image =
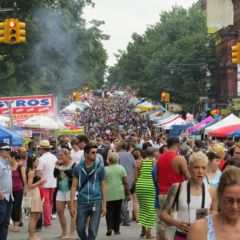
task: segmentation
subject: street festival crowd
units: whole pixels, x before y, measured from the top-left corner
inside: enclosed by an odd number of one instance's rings
[[[96,240],[101,216],[106,218],[106,240],[109,236],[122,234],[123,228],[131,228],[132,221],[136,221],[139,225],[139,232],[135,235],[143,238],[160,240],[171,239],[180,240],[187,239],[191,240],[240,239],[240,143],[232,140],[226,140],[222,141],[214,139],[195,140],[187,134],[182,134],[178,137],[172,137],[162,133],[158,133],[148,115],[134,112],[127,99],[117,97],[110,105],[98,99],[88,108],[81,112],[79,124],[85,126],[86,131],[84,135],[71,136],[65,135],[42,140],[38,143],[33,140],[29,142],[27,150],[22,147],[14,151],[5,143],[0,144],[0,240],[6,240],[9,231],[18,234],[23,224],[23,218],[28,219],[28,231],[25,239],[34,240],[41,239],[41,228],[52,228],[52,222],[57,216],[61,229],[56,238],[63,239],[72,239],[76,231],[80,240]],[[71,214],[68,222],[65,214],[66,210]],[[129,201],[133,203],[130,211]]]

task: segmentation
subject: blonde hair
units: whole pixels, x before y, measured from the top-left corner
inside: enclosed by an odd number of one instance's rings
[[[60,151],[66,156],[70,158],[70,151],[68,149],[64,148],[63,147]]]
[[[223,171],[222,175],[221,176],[219,184],[217,190],[218,199],[220,200],[226,187],[236,184],[238,184],[240,187],[240,169],[234,166],[230,166],[230,167]]]
[[[196,160],[205,160],[207,165],[208,163],[208,158],[202,151],[198,151],[198,152],[191,154],[190,158],[189,159],[189,163],[190,167]]]
[[[222,159],[224,158],[225,153],[224,148],[221,144],[217,143],[212,144],[209,148],[208,151],[209,152],[211,152],[217,155]]]
[[[109,157],[109,161],[113,164],[120,162],[119,161],[119,154],[115,152],[112,152]]]

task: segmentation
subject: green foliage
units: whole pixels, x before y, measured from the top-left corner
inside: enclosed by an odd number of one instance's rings
[[[135,33],[132,37],[132,42],[129,43],[126,51],[119,52],[117,64],[109,69],[109,74],[108,81],[110,85],[113,84],[124,87],[129,84],[134,88],[141,88],[140,95],[149,97],[153,99],[160,100],[160,93],[163,91],[168,91],[171,97],[171,101],[183,104],[185,110],[192,110],[193,104],[197,102],[200,96],[207,96],[209,92],[206,86],[214,83],[214,77],[205,77],[208,70],[213,73],[216,70],[217,62],[214,45],[206,46],[207,32],[206,20],[198,3],[187,10],[176,6],[169,12],[162,13],[158,23],[148,28],[145,33],[141,36]]]
[[[94,87],[102,86],[106,69],[107,54],[102,45],[102,40],[106,40],[107,36],[102,33],[99,27],[104,22],[93,21],[90,27],[87,28],[85,21],[82,17],[82,13],[85,6],[94,4],[92,0],[46,0],[42,1],[32,0],[31,1],[19,0],[17,4],[18,11],[2,13],[0,21],[4,21],[5,18],[17,17],[22,21],[26,22],[27,42],[17,45],[10,45],[0,44],[0,82],[4,87],[0,89],[0,96],[49,93],[60,94],[65,94],[77,89],[81,89],[83,85],[87,83]],[[0,4],[1,8],[8,8],[13,7],[13,2],[9,0],[0,0]]]

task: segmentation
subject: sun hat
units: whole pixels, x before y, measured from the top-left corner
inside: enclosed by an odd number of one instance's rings
[[[52,147],[50,144],[49,140],[41,140],[40,142],[40,146],[38,147],[48,149]]]

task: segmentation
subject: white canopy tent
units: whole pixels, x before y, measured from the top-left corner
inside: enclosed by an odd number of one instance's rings
[[[59,125],[54,119],[47,116],[42,115],[39,115],[32,117],[23,122],[23,127],[30,128],[48,129],[49,130],[56,130],[60,129],[60,127]]]
[[[166,130],[170,130],[171,126],[176,125],[182,125],[186,124],[186,121],[179,116],[177,118],[169,122],[162,125],[162,128]]]
[[[172,121],[180,117],[179,116],[178,114],[176,115],[172,115],[174,114],[170,115],[169,115],[164,118],[159,118],[161,119],[157,120],[157,122],[156,126],[160,126],[167,123]]]
[[[219,128],[225,127],[227,126],[240,124],[240,118],[239,118],[233,114],[231,114],[229,115],[223,119],[212,125],[206,128],[205,129],[205,134],[207,134]]]
[[[10,118],[2,115],[0,115],[0,125],[6,127],[7,127],[10,120]]]
[[[89,103],[85,101],[84,102],[82,101],[78,101],[80,102],[74,101],[76,102],[73,102],[67,106],[63,109],[62,108],[61,112],[68,113],[75,113],[77,110],[82,111],[84,108],[89,107],[90,107],[90,104]]]

